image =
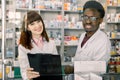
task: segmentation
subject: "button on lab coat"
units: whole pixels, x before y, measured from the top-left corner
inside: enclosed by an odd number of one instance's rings
[[[110,53],[111,45],[110,41],[106,34],[103,32],[99,30],[101,29],[98,29],[95,33],[94,35],[93,33],[93,37],[92,35],[86,43],[85,43],[83,47],[81,47],[81,44],[84,38],[86,33],[83,33],[80,38],[79,41],[78,47],[74,58],[72,59],[75,61],[106,61],[107,62],[108,61],[110,57]]]

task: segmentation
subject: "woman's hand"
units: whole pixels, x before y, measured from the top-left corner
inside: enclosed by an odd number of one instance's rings
[[[31,68],[27,68],[27,75],[28,79],[31,79],[36,78],[40,76],[39,72],[32,71],[35,69]]]

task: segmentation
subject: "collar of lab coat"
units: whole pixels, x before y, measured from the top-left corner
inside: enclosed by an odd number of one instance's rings
[[[46,40],[47,39],[43,38],[43,42],[46,42]],[[32,40],[31,38],[31,42],[34,42],[33,38]]]
[[[86,47],[87,45],[91,43],[94,39],[100,35],[99,32],[100,34],[100,29],[98,29],[88,40],[83,46],[81,49],[87,48]],[[82,36],[81,34],[81,37],[80,40],[81,38],[80,42],[81,44],[85,36],[86,32],[85,33],[84,32]]]

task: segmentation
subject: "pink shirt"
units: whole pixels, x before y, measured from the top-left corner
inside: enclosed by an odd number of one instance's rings
[[[41,49],[43,48],[43,38],[41,36],[39,39],[35,38],[33,38],[34,43]]]

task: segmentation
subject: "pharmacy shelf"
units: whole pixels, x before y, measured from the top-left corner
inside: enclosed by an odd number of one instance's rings
[[[110,38],[110,40],[120,40],[120,38]]]
[[[80,14],[83,12],[81,11],[72,11],[66,10],[63,12],[68,13]]]
[[[120,78],[120,73],[104,73],[106,74],[102,74],[103,80],[119,80]]]
[[[61,10],[56,10],[50,9],[46,10],[48,9],[40,9],[40,11],[45,12],[61,12]]]
[[[17,20],[13,18],[13,19],[6,18],[7,21],[11,20],[9,21],[15,20]],[[0,22],[2,20],[0,17]]]
[[[59,30],[63,28],[59,28],[51,27],[46,27],[47,30],[52,30],[50,29],[55,30]]]
[[[111,57],[118,57],[119,56],[120,58],[120,54],[114,54],[116,55],[111,55]]]
[[[5,46],[6,52],[5,50],[6,54],[5,52],[5,58],[11,58],[16,59],[14,57],[15,49],[14,46],[15,46],[14,42],[15,44],[15,37],[14,33],[15,35],[15,30],[14,29],[15,25],[16,24],[12,23],[16,21],[15,17],[13,18],[11,17],[15,15],[13,14],[14,15],[10,15],[10,12],[13,12],[14,14],[14,7],[13,9],[14,4],[13,6],[13,0],[6,0],[6,5],[5,3],[6,9],[6,15],[5,13],[6,17],[5,15],[6,19],[5,17],[6,22],[5,27],[5,35],[4,33],[5,37],[6,40],[5,41]],[[0,46],[3,42],[2,41],[2,37],[3,35],[1,31],[2,31],[2,28],[0,28]],[[0,16],[0,26],[2,26],[2,18],[1,20],[2,16],[1,14]],[[1,5],[1,0],[0,2],[0,7]],[[0,12],[1,13],[3,12],[0,11]],[[1,46],[0,48],[2,49]],[[1,54],[0,56],[1,58]],[[1,10],[1,7],[0,9]]]
[[[107,22],[107,24],[120,24],[120,22]]]
[[[30,8],[32,9],[28,8],[16,8],[16,11],[20,12],[21,11],[29,11],[34,10],[32,11],[37,11],[50,12],[61,12],[61,10],[57,10],[49,9],[42,9]]]
[[[119,75],[120,77],[120,73],[106,73],[104,74],[102,75]]]
[[[21,78],[8,78],[8,80],[24,80]],[[1,78],[0,80],[2,80]]]
[[[107,8],[120,8],[120,6],[107,6]]]
[[[23,12],[32,10],[35,11],[40,11],[40,9],[35,9],[23,8],[16,8],[16,11],[19,12]]]
[[[83,30],[85,29],[79,28],[63,28],[66,30]]]
[[[66,45],[66,44],[63,46],[67,47],[71,47],[78,46],[77,44],[71,45]]]

